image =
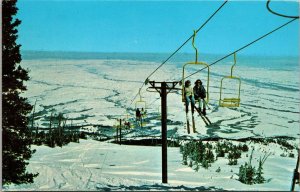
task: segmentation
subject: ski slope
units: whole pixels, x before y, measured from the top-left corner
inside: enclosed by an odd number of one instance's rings
[[[250,159],[244,153],[236,166],[229,166],[227,159],[219,158],[208,170],[200,168],[199,172],[195,172],[192,168],[182,165],[179,148],[168,147],[168,184],[161,184],[161,148],[152,146],[128,146],[90,140],[80,140],[80,143],[72,143],[61,148],[50,148],[43,146],[33,146],[37,151],[29,161],[28,172],[40,172],[33,184],[4,186],[6,190],[137,190],[204,190],[208,189],[237,190],[289,190],[292,174],[296,164],[296,158],[283,157],[291,152],[297,155],[296,151],[285,151],[278,145],[272,143],[268,146],[248,142],[247,145],[255,148],[253,163],[257,165],[258,159],[268,152],[273,153],[267,160],[264,167],[264,176],[267,180],[265,184],[253,185],[245,185],[237,180],[238,168]],[[67,120],[67,126],[73,125],[80,126],[82,131],[108,138],[113,138],[116,133],[115,126],[119,118],[128,117],[134,125],[135,115],[135,97],[148,74],[161,63],[154,61],[111,59],[51,59],[26,59],[22,61],[22,65],[30,70],[30,81],[26,82],[28,90],[22,95],[28,98],[31,105],[36,102],[34,126],[42,130],[50,125],[47,119],[51,113],[63,113]],[[266,62],[258,65],[247,59],[242,65],[237,64],[234,72],[235,76],[240,76],[242,81],[241,98],[241,106],[237,108],[223,108],[218,106],[221,77],[229,74],[232,61],[225,61],[211,68],[209,108],[206,115],[213,124],[207,126],[199,116],[195,114],[195,127],[197,132],[188,134],[186,127],[186,116],[183,104],[181,100],[181,92],[169,93],[167,98],[168,106],[168,139],[181,138],[199,139],[204,138],[222,138],[233,139],[255,137],[292,137],[297,139],[291,142],[297,147],[299,143],[299,109],[300,105],[299,94],[299,65],[293,65],[282,67],[274,67]],[[123,139],[129,140],[161,137],[160,110],[160,98],[158,93],[145,91],[148,86],[144,86],[141,90],[141,97],[147,104],[147,124],[141,128],[134,126],[129,130],[123,130]],[[175,61],[165,65],[150,78],[156,81],[178,81],[181,77],[183,63]],[[190,78],[192,82],[199,78],[206,82],[204,74]],[[196,69],[190,68],[188,72],[193,73]],[[222,172],[217,173],[218,166]]]
[[[168,184],[162,184],[161,169],[161,147],[122,145],[108,143],[91,140],[80,140],[80,144],[72,143],[66,146],[53,148],[42,146],[33,146],[37,151],[30,160],[28,171],[35,172],[39,172],[39,176],[35,179],[33,184],[19,185],[11,185],[5,189],[20,191],[37,190],[65,191],[64,190],[86,191],[91,190],[156,190],[178,190],[182,191],[201,190],[246,190],[273,191],[275,190],[286,191],[290,189],[292,173],[296,163],[296,158],[282,157],[280,155],[282,151],[278,145],[274,144],[266,146],[250,143],[248,145],[255,148],[253,155],[252,165],[258,167],[258,158],[267,152],[273,153],[264,164],[264,177],[268,182],[263,184],[247,185],[242,183],[237,180],[237,175],[240,165],[249,160],[246,154],[242,154],[242,158],[238,160],[238,165],[232,166],[227,165],[229,161],[224,158],[220,158],[207,169],[201,167],[198,172],[189,167],[182,164],[182,157],[177,147],[168,147]],[[216,172],[219,166],[221,169],[220,173]]]

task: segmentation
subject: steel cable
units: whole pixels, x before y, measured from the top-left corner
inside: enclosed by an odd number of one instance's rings
[[[151,73],[150,74],[142,84],[140,88],[139,89],[139,90],[142,89],[145,84],[146,81],[160,68],[171,58],[188,42],[194,35],[193,33],[184,43],[180,46],[164,61]],[[200,31],[214,16],[228,1],[229,0],[226,0],[205,22],[196,30],[196,33]],[[133,102],[137,97],[139,93],[137,93],[133,99],[131,101],[130,106]]]
[[[235,53],[239,52],[240,51],[253,44],[269,35],[278,30],[289,24],[298,19],[299,18],[295,18],[282,25],[267,33],[258,38],[242,47],[232,52],[225,56],[210,64],[207,66],[211,66],[217,63],[234,54]],[[191,74],[183,79],[181,79],[182,83],[186,78],[190,77],[203,70],[208,67],[203,67],[203,68]]]

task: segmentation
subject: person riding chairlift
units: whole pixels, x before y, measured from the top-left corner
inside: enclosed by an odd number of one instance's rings
[[[206,98],[206,91],[203,85],[202,86],[202,81],[199,79],[197,79],[195,83],[195,85],[193,89],[194,95],[195,100],[198,100],[199,102],[199,110],[202,111],[203,115],[206,115],[206,107],[205,103],[206,104],[204,99]],[[203,102],[203,112],[201,109],[201,102]]]
[[[141,117],[141,112],[138,107],[136,110],[136,121],[139,121]]]
[[[147,112],[146,109],[145,111],[143,107],[141,110],[141,116],[144,117],[145,117]]]
[[[127,129],[131,128],[129,127],[131,126],[129,121],[125,121],[124,124],[125,128]]]
[[[136,111],[136,120],[138,123],[138,120],[141,127],[143,121],[141,112],[139,108],[137,108]]]
[[[184,93],[185,99],[186,110],[186,114],[188,114],[188,111],[189,103],[191,103],[192,115],[194,114],[195,101],[193,91],[193,87],[192,89],[190,80],[186,80],[188,81],[185,81]]]

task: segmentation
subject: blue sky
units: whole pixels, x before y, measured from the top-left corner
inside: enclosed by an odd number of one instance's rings
[[[224,2],[221,1],[128,1],[66,0],[18,0],[19,11],[17,17],[23,21],[19,28],[19,42],[22,46],[22,50],[62,51],[107,52],[173,52],[192,34],[194,29],[199,28],[215,10]],[[266,1],[229,1],[197,35],[196,45],[200,53],[226,54],[235,50],[288,21],[289,19],[276,16],[268,12],[266,8]],[[241,54],[254,55],[299,55],[299,19],[266,38],[242,51]],[[294,2],[272,1],[270,6],[278,12],[290,15],[299,15],[298,4]],[[190,42],[179,52],[194,52]]]

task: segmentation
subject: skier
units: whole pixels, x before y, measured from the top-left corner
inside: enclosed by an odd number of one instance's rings
[[[190,101],[191,103],[192,116],[194,114],[195,98],[194,100],[193,87],[192,89],[190,80],[187,80],[185,83],[184,92],[185,100],[186,110],[186,114],[188,114],[188,109]]]
[[[137,108],[136,111],[136,120],[138,123],[141,128],[142,126],[142,121],[143,123],[142,114],[139,108]]]
[[[195,82],[195,85],[193,89],[194,95],[195,100],[198,100],[199,102],[199,110],[202,111],[203,115],[206,115],[206,107],[205,103],[206,104],[204,99],[206,98],[206,91],[203,85],[202,86],[202,81],[199,79],[198,78]],[[203,102],[203,112],[201,109],[201,102]]]
[[[141,113],[138,107],[136,110],[136,121],[140,121],[141,119]]]

